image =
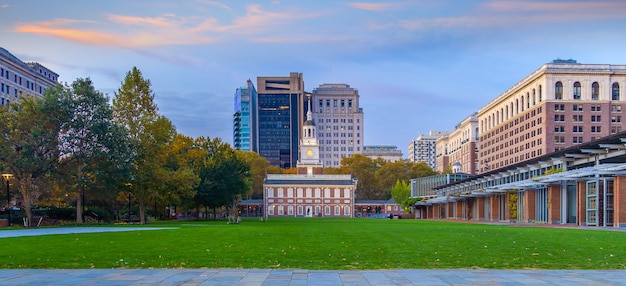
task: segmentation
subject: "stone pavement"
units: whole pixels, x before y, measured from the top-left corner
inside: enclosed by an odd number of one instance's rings
[[[336,271],[320,270],[286,270],[264,269],[103,269],[81,270],[48,270],[31,269],[27,270],[0,270],[0,285],[208,285],[240,285],[244,286],[259,285],[275,286],[284,285],[439,285],[606,285],[626,285],[626,271],[618,270],[602,270],[598,271],[576,270],[427,270],[412,269],[392,270],[340,270]]]

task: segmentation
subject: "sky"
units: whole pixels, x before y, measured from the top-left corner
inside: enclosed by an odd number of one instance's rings
[[[299,1],[125,0],[90,1],[78,0],[0,0],[0,45],[22,60],[39,62],[60,75],[59,81],[70,83],[78,78],[91,78],[96,88],[113,98],[128,71],[136,66],[151,83],[160,113],[170,119],[180,133],[193,137],[217,137],[232,144],[232,120],[235,90],[250,79],[256,84],[257,76],[289,76],[290,72],[302,72],[307,92],[325,83],[345,83],[358,90],[364,114],[364,145],[395,145],[406,156],[409,142],[431,130],[454,130],[455,125],[541,66],[555,59],[572,59],[589,64],[626,64],[626,0],[575,1],[548,0],[544,1],[473,0],[349,1],[330,0]]]

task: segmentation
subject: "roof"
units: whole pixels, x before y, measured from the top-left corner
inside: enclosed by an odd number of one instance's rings
[[[354,182],[351,180],[316,180],[312,178],[308,180],[272,180],[266,179],[264,184],[271,185],[279,185],[277,184],[286,185],[354,185]]]

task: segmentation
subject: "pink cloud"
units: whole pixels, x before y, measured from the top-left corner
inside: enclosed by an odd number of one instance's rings
[[[363,10],[374,11],[378,11],[395,10],[400,8],[406,5],[405,3],[371,3],[357,2],[353,2],[351,3],[347,3],[348,6],[358,9]]]

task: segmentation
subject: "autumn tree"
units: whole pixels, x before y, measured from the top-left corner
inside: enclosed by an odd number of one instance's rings
[[[132,163],[131,179],[128,183],[128,187],[138,202],[140,211],[140,222],[145,224],[145,204],[158,198],[158,192],[164,184],[164,176],[163,164],[167,156],[167,148],[176,135],[175,128],[168,119],[158,114],[158,109],[155,103],[150,81],[145,79],[137,68],[133,66],[133,69],[127,73],[122,85],[115,94],[113,101],[113,110],[116,121],[126,128],[134,148],[134,159]]]
[[[0,108],[0,157],[0,161],[4,168],[2,172],[9,172],[13,174],[15,184],[22,198],[29,226],[32,219],[32,207],[37,201],[43,190],[42,186],[58,165],[59,153],[59,136],[61,123],[68,117],[67,110],[58,102],[62,94],[68,92],[60,85],[47,89],[42,98],[28,96],[20,98],[20,102],[12,104],[8,109]]]
[[[356,194],[356,197],[361,200],[383,199],[383,193],[377,186],[375,175],[376,171],[385,163],[383,159],[372,160],[372,159],[360,154],[356,154],[350,157],[344,157],[341,162],[341,168],[352,174],[353,177],[358,179]]]
[[[243,159],[247,162],[250,168],[250,174],[252,182],[251,192],[247,197],[254,199],[263,199],[263,186],[266,175],[268,171],[269,163],[264,157],[255,152],[245,151],[235,151],[241,154]]]

